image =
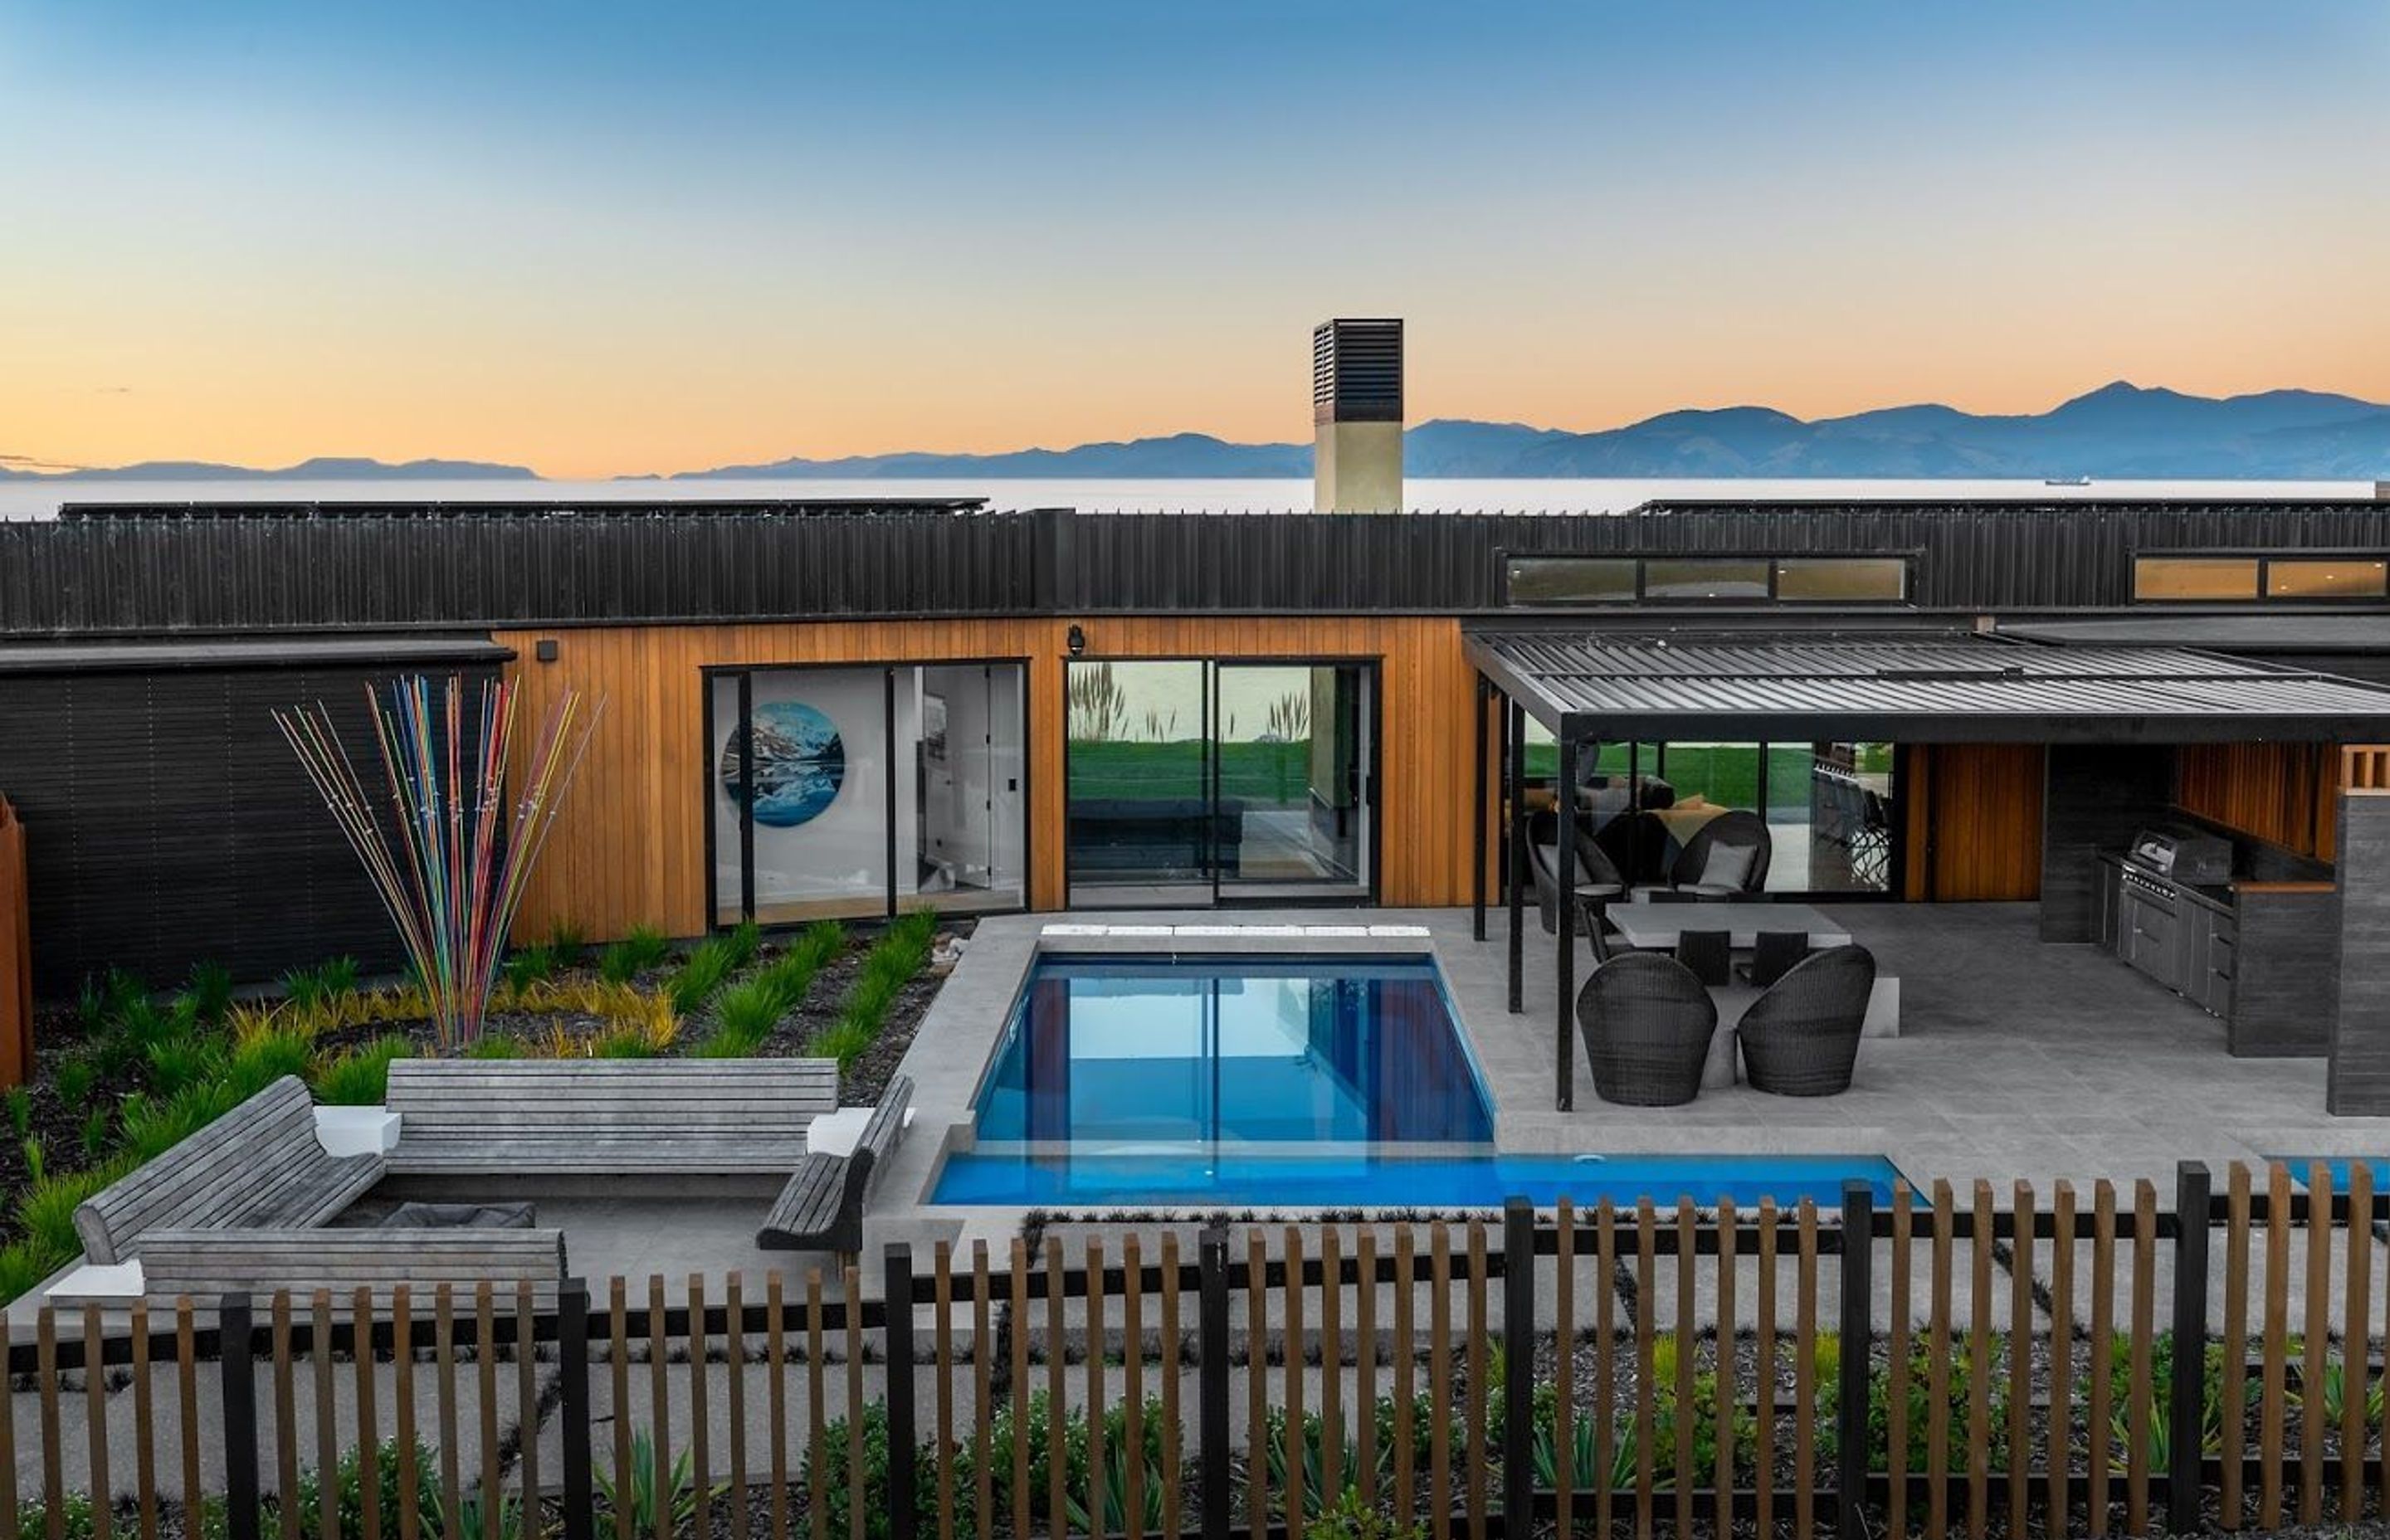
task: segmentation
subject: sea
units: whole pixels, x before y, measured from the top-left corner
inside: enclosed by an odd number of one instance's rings
[[[852,499],[962,496],[985,497],[995,508],[1065,507],[1090,512],[1304,512],[1312,507],[1312,484],[1306,479],[1230,480],[825,479],[549,481],[374,479],[312,481],[257,477],[186,480],[0,479],[0,519],[51,518],[62,503],[294,502],[535,500],[589,504],[669,500]],[[1656,499],[1836,500],[1905,498],[2026,500],[2213,497],[2316,499],[2370,498],[2375,485],[2364,481],[2109,481],[2058,486],[2033,480],[1678,479],[1564,480],[1413,478],[1406,485],[1408,507],[1420,511],[1616,512]]]

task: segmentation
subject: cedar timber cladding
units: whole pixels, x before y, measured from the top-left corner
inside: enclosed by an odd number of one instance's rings
[[[522,709],[536,713],[564,687],[606,699],[604,714],[525,902],[518,930],[528,936],[564,918],[603,938],[645,922],[682,935],[708,929],[703,671],[709,667],[1022,660],[1028,664],[1031,907],[1062,906],[1064,667],[1070,626],[1085,629],[1087,660],[1148,658],[1371,660],[1381,661],[1381,901],[1391,906],[1458,905],[1469,901],[1471,847],[1468,740],[1474,725],[1473,676],[1460,647],[1457,620],[1428,617],[1080,616],[1076,617],[614,628],[495,635],[518,658],[509,670],[527,690]],[[535,662],[540,640],[557,642],[556,662]]]

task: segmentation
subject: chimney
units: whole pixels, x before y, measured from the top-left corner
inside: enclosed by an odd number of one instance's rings
[[[1403,507],[1403,323],[1400,319],[1342,319],[1319,325],[1314,331],[1315,509],[1321,512],[1400,512]]]

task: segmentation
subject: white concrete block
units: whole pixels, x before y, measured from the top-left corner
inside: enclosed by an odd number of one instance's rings
[[[316,1137],[327,1152],[338,1158],[363,1155],[386,1155],[397,1149],[401,1129],[401,1116],[379,1106],[319,1106],[314,1109]]]
[[[53,1305],[94,1303],[104,1305],[129,1305],[142,1299],[145,1288],[143,1269],[138,1259],[121,1264],[84,1264],[72,1269],[45,1291],[45,1299]]]

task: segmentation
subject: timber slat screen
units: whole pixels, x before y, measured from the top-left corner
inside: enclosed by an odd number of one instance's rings
[[[1774,1534],[2109,1534],[2377,1521],[2390,1510],[2378,1350],[2390,1337],[2390,1277],[2375,1297],[2375,1229],[2390,1213],[2362,1161],[2336,1184],[2330,1168],[2179,1172],[2168,1208],[2152,1185],[1896,1187],[1887,1206],[1856,1186],[1840,1204],[1641,1202],[1421,1223],[1080,1229],[877,1258],[873,1270],[746,1277],[572,1283],[545,1313],[527,1289],[290,1294],[118,1310],[51,1308],[9,1333],[10,1395],[0,1398],[0,1534],[74,1540],[186,1534],[184,1495],[202,1494],[207,1534],[229,1540],[652,1539],[725,1534],[738,1540],[992,1540],[996,1535],[1295,1536],[1348,1503],[1402,1515],[1431,1540],[1513,1534],[1516,1515],[1572,1535],[1711,1534],[1722,1513],[1745,1531]]]

